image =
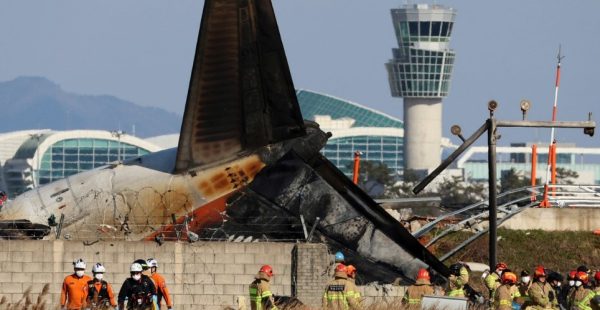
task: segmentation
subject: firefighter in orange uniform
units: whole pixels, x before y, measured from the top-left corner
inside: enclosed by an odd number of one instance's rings
[[[152,257],[147,260],[147,264],[150,269],[151,273],[151,277],[154,282],[156,286],[157,292],[157,304],[161,310],[162,306],[161,304],[163,296],[166,304],[168,309],[172,309],[173,305],[173,302],[169,293],[169,289],[167,287],[166,282],[163,276],[157,273],[158,261]]]
[[[82,309],[85,303],[87,284],[91,279],[89,276],[84,275],[86,267],[86,263],[81,258],[73,262],[74,268],[74,273],[66,277],[63,282],[61,293],[61,309],[74,310],[78,310]]]

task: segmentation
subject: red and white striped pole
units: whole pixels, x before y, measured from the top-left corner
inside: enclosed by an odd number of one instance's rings
[[[546,175],[544,191],[544,199],[540,205],[540,206],[545,207],[551,207],[547,199],[548,195],[548,186],[550,179],[551,166],[553,165],[552,156],[552,146],[556,144],[555,133],[555,127],[551,127],[551,133],[550,144],[548,156],[548,163],[546,171]],[[553,108],[552,113],[552,122],[556,122],[557,114],[557,106],[558,96],[560,81],[560,77],[561,61],[563,57],[561,54],[561,48],[559,44],[559,50],[557,58],[558,62],[557,63],[556,75],[555,84],[555,91]],[[556,167],[552,168],[556,170]]]

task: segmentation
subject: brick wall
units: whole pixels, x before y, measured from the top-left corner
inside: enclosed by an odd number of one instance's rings
[[[129,266],[135,259],[152,257],[158,260],[160,273],[165,277],[177,309],[237,309],[239,296],[247,304],[248,287],[261,265],[268,264],[273,267],[275,275],[272,285],[272,292],[277,295],[296,296],[307,305],[320,307],[324,286],[330,277],[333,258],[324,244],[199,242],[193,244],[168,242],[160,246],[153,242],[98,242],[87,246],[77,241],[0,241],[0,297],[5,297],[8,302],[14,303],[23,298],[25,290],[30,290],[34,302],[45,285],[49,283],[49,293],[46,297],[47,305],[58,305],[63,278],[73,272],[72,260],[83,258],[88,264],[87,274],[91,276],[91,267],[98,261],[107,267],[105,278],[117,293],[122,283],[129,275]],[[367,303],[375,301],[389,301],[403,295],[404,288],[387,285],[369,285],[359,287]]]
[[[133,260],[140,258],[146,259],[152,257],[159,261],[159,272],[164,275],[178,309],[220,309],[238,304],[235,299],[239,296],[247,297],[248,286],[262,264],[272,264],[275,274],[271,290],[277,295],[291,295],[291,257],[294,244],[284,243],[247,243],[201,242],[192,244],[182,243],[166,243],[161,246],[153,242],[98,242],[92,245],[86,246],[81,242],[57,241],[0,241],[0,294],[8,299],[8,302],[16,302],[23,297],[23,293],[30,287],[34,302],[46,283],[51,284],[47,303],[58,304],[60,296],[60,287],[65,276],[73,272],[72,260],[83,257],[89,265],[86,274],[91,275],[91,268],[94,263],[101,262],[107,269],[105,279],[111,283],[117,293],[122,283],[129,275],[129,267]]]

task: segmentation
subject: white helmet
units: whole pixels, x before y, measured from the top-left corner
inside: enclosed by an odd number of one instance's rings
[[[84,260],[80,258],[73,262],[74,268],[79,269],[86,269],[86,264]]]
[[[147,263],[148,267],[158,267],[158,263],[156,259],[152,258],[148,258],[150,259],[147,259]]]
[[[142,272],[143,270],[142,265],[138,263],[133,263],[130,268],[130,272]]]
[[[94,274],[97,273],[105,273],[106,271],[105,267],[100,263],[98,263],[93,266],[92,271]]]

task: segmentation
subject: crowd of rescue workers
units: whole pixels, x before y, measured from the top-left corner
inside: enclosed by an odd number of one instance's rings
[[[492,272],[486,271],[483,275],[485,285],[489,291],[488,307],[492,309],[508,310],[515,309],[550,309],[593,310],[600,309],[600,271],[596,271],[591,282],[592,272],[584,265],[568,273],[565,285],[561,274],[546,269],[542,266],[535,267],[533,278],[527,270],[520,271],[520,278],[502,262],[497,264]],[[130,277],[124,281],[116,298],[111,285],[103,278],[106,268],[99,262],[92,267],[93,278],[85,275],[86,263],[82,258],[74,261],[74,273],[64,279],[61,295],[61,309],[173,309],[173,302],[163,276],[158,273],[158,263],[156,259],[151,258],[146,260],[139,259],[130,264]],[[415,283],[407,288],[401,303],[405,307],[411,309],[421,309],[424,296],[444,296],[467,299],[475,303],[484,304],[484,297],[469,286],[470,269],[468,265],[460,262],[450,266],[451,275],[448,277],[447,288],[432,284],[430,273],[425,269],[420,269],[417,274]],[[323,309],[363,309],[363,299],[355,283],[357,269],[352,265],[346,265],[343,253],[339,252],[335,254],[335,261],[333,279],[329,281],[325,287],[322,300]],[[249,287],[249,300],[251,309],[277,310],[275,298],[270,288],[270,282],[273,277],[273,267],[264,264],[260,269]]]

